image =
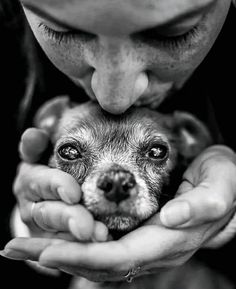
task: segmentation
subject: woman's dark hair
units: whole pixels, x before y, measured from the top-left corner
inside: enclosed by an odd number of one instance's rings
[[[0,5],[0,29],[2,41],[1,50],[0,48],[2,66],[4,70],[4,77],[0,84],[6,86],[5,90],[14,103],[16,100],[17,105],[21,111],[25,110],[25,103],[30,100],[33,95],[35,84],[36,86],[36,72],[39,68],[33,67],[35,56],[35,52],[33,46],[33,41],[28,41],[28,29],[21,5],[17,0],[1,0]],[[24,118],[22,113],[19,113],[19,119],[22,123]]]
[[[18,0],[0,0],[0,28],[1,36],[7,44],[6,49],[2,52],[0,48],[1,55],[6,55],[6,63],[5,68],[9,70],[9,74],[5,73],[6,80],[12,80],[8,87],[15,86],[15,81],[18,85],[22,85],[20,89],[15,89],[14,99],[21,99],[18,103],[18,119],[17,121],[20,131],[22,131],[31,124],[35,110],[46,100],[60,94],[69,94],[72,96],[79,93],[81,101],[83,101],[87,98],[83,90],[78,88],[63,74],[54,67],[39,46],[26,20],[22,7]],[[9,63],[9,56],[14,59],[14,63]],[[12,72],[18,78],[14,81],[12,78]],[[14,67],[14,72],[12,71],[12,67]]]

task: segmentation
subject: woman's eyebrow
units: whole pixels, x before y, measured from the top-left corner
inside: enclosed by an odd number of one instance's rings
[[[191,10],[183,12],[182,14],[177,15],[171,19],[167,20],[165,23],[158,25],[160,28],[168,26],[173,26],[176,24],[182,23],[193,17],[198,15],[199,14],[204,14],[214,6],[218,0],[210,0],[205,4],[197,7]]]
[[[61,21],[54,17],[44,10],[41,9],[37,6],[35,6],[31,4],[27,3],[23,1],[21,1],[23,7],[32,12],[40,17],[41,17],[49,21],[50,22],[54,23],[62,28],[66,29],[67,30],[77,30],[77,29],[73,27],[68,24]]]

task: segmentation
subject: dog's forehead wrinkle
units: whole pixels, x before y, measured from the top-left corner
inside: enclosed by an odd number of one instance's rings
[[[150,147],[150,149],[152,145],[160,144],[161,145],[165,145],[171,150],[173,146],[172,141],[171,143],[170,138],[168,132],[163,132],[165,131],[161,129],[159,130],[155,128],[150,128],[150,127],[145,129],[139,128],[137,125],[136,130],[134,134],[132,139],[133,147],[136,147],[138,151],[139,150],[143,151],[143,149]]]
[[[98,119],[101,123],[103,118],[101,113],[95,108],[97,107],[90,106],[86,104],[82,104],[75,107],[65,110],[60,120],[60,126],[66,128],[64,127],[71,128],[78,128],[82,127],[86,128],[88,125],[88,129],[94,127],[98,121]],[[92,113],[90,107],[94,108],[92,109]]]
[[[165,138],[167,141],[166,135],[167,133],[163,123],[164,116],[155,111],[151,111],[146,109],[135,109],[128,113],[120,116],[113,116],[104,112],[94,104],[83,104],[70,109],[66,110],[60,122],[60,131],[69,132],[71,129],[71,133],[82,137],[88,141],[98,145],[101,147],[106,144],[113,144],[125,149],[127,144],[137,145],[144,140],[147,142],[153,137],[158,138]]]
[[[153,127],[147,126],[145,128],[141,125],[137,125],[135,128],[135,136],[139,138],[140,141],[148,141],[153,139],[160,140],[167,140],[167,136],[161,128],[158,129]]]
[[[100,159],[97,163],[97,165],[101,170],[109,168],[114,164],[119,165],[125,168],[131,168],[129,167],[133,164],[132,159],[131,153],[132,152],[128,151],[124,154],[123,152],[119,151],[118,150],[115,154],[114,151],[111,147],[110,149],[104,150],[102,151],[100,155]]]

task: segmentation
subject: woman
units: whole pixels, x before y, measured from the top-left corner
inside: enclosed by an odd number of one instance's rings
[[[156,1],[84,1],[44,0],[39,3],[35,0],[25,0],[21,3],[30,26],[41,47],[55,67],[68,77],[77,86],[82,87],[89,97],[97,100],[101,107],[111,113],[118,114],[122,113],[132,105],[148,105],[164,110],[175,108],[187,108],[196,112],[204,107],[205,111],[198,112],[201,116],[213,123],[214,114],[208,114],[211,109],[206,93],[212,95],[213,106],[219,100],[221,89],[214,84],[225,77],[215,72],[215,63],[217,55],[208,54],[217,38],[229,12],[231,1],[202,0],[196,1]],[[160,214],[151,219],[148,224],[128,235],[116,242],[94,243],[85,244],[58,241],[55,235],[50,238],[20,240],[15,238],[6,248],[4,255],[11,258],[39,260],[41,265],[84,276],[89,279],[96,277],[98,281],[101,275],[104,280],[124,280],[132,268],[141,267],[137,275],[165,267],[180,265],[191,257],[194,252],[205,245],[209,247],[222,246],[234,236],[234,221],[235,179],[236,170],[234,152],[227,146],[214,146],[202,153],[187,170],[176,197],[163,208]],[[77,210],[78,194],[78,186],[71,177],[35,164],[46,147],[48,142],[45,132],[30,129],[23,136],[20,149],[23,160],[27,162],[21,166],[15,184],[15,194],[18,200],[22,218],[33,232],[39,229],[46,231],[65,231],[70,237],[76,231],[83,234],[81,226],[72,229],[67,219],[87,221],[88,214]],[[106,239],[106,229],[100,222],[92,228],[91,235],[79,238],[82,242],[93,237],[98,240]],[[63,200],[64,209],[58,212],[57,201],[52,205],[49,201],[42,203],[37,201],[53,199]],[[226,142],[233,148],[235,141],[233,137]],[[225,68],[224,62],[217,58],[221,68]],[[228,92],[230,84],[221,88]],[[72,96],[75,87],[70,84]],[[213,98],[212,90],[219,96]],[[219,126],[225,126],[222,121]],[[46,237],[42,231],[41,237]],[[69,205],[71,210],[66,210]]]

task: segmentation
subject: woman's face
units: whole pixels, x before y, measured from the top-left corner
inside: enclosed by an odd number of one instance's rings
[[[25,14],[37,40],[53,64],[76,84],[83,87],[89,96],[96,99],[103,108],[112,113],[122,113],[133,104],[144,104],[151,103],[157,105],[168,95],[182,86],[205,57],[219,33],[228,12],[231,0],[113,0],[21,0],[24,7]]]

